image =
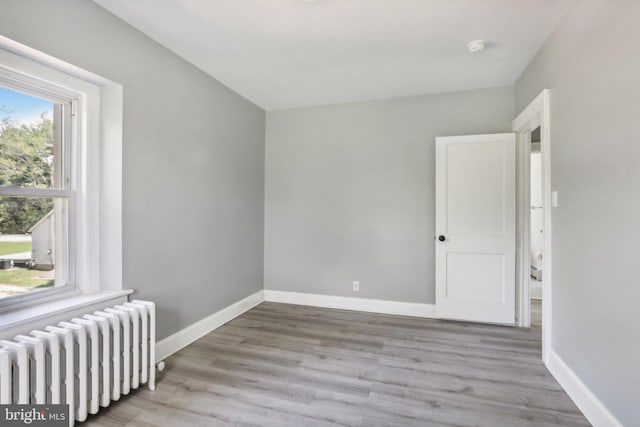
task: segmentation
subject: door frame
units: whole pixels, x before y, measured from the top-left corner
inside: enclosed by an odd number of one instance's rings
[[[530,258],[530,180],[531,132],[540,126],[541,142],[542,181],[542,196],[544,240],[543,251],[544,262],[542,292],[542,358],[546,364],[551,346],[552,314],[552,296],[551,292],[552,272],[552,235],[551,212],[552,203],[551,178],[550,95],[549,89],[545,89],[512,121],[512,130],[517,133],[516,140],[517,172],[516,249],[517,324],[521,327],[529,327],[531,323],[529,285],[531,265]]]

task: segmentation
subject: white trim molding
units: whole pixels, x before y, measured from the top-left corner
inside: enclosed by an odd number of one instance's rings
[[[205,318],[200,320],[181,330],[161,340],[156,343],[156,363],[162,361],[173,354],[230,321],[256,306],[264,301],[264,291],[261,290]]]
[[[264,290],[264,297],[265,301],[283,303],[338,309],[375,313],[408,316],[426,318],[436,318],[436,314],[435,305],[431,304],[402,302],[362,298],[336,296],[272,290]]]
[[[518,194],[517,221],[517,271],[516,275],[518,295],[518,327],[530,327],[530,297],[529,293],[530,259],[529,239],[530,231],[530,133],[540,126],[541,140],[542,174],[542,203],[544,219],[544,245],[543,250],[544,262],[544,278],[542,288],[542,359],[546,363],[549,351],[552,347],[552,293],[552,266],[551,171],[550,91],[546,88],[517,117],[512,123],[512,130],[517,133],[517,190]]]
[[[548,359],[546,365],[549,370],[591,424],[596,427],[623,427],[623,425],[582,381],[577,375],[554,350],[549,350]]]

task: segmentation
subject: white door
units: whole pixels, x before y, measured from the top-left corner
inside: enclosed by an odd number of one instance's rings
[[[436,309],[438,317],[481,322],[515,324],[515,220],[516,198],[515,165],[515,133],[436,138]]]

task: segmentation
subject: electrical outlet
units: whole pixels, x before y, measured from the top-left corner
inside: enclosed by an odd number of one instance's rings
[[[359,290],[360,285],[359,281],[353,281],[353,290],[354,292],[358,292]]]

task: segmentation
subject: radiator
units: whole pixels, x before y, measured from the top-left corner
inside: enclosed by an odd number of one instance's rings
[[[17,335],[13,341],[0,340],[0,404],[69,404],[69,425],[73,426],[76,421],[84,421],[89,414],[94,414],[122,396],[146,383],[150,389],[155,390],[155,304],[147,301],[134,300],[129,302],[46,327],[41,330],[35,330],[26,335]]]

